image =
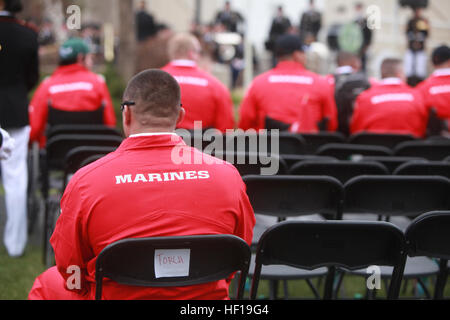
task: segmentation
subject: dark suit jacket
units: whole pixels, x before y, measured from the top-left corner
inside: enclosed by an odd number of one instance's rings
[[[0,126],[5,129],[20,128],[29,125],[28,108],[28,92],[37,84],[39,77],[39,66],[37,32],[31,27],[25,23],[11,16],[0,16],[0,122]]]

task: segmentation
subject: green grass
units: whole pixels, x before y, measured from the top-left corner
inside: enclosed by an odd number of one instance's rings
[[[40,248],[33,246],[29,246],[22,257],[13,259],[8,256],[6,250],[3,246],[0,246],[0,300],[26,300],[29,292],[34,282],[35,278],[45,270],[45,268],[42,262],[42,257]]]

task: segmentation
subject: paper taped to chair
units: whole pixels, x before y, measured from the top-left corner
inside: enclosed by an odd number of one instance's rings
[[[190,249],[166,249],[164,250],[155,250],[154,262],[155,274],[155,278],[182,277],[189,276],[190,256]]]

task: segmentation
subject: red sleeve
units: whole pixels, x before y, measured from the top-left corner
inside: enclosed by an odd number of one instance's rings
[[[223,85],[219,83],[216,88],[216,108],[215,128],[219,130],[223,133],[225,133],[227,129],[233,130],[235,129],[234,108],[230,93]]]
[[[87,241],[88,238],[86,226],[86,213],[83,208],[85,201],[82,189],[78,184],[78,180],[75,175],[70,182],[65,192],[61,201],[61,213],[52,236],[50,242],[54,249],[57,268],[61,275],[66,281],[73,274],[67,273],[68,267],[75,266],[81,269],[81,290],[74,290],[80,294],[86,294],[89,290],[86,279],[87,273],[87,262],[95,256]]]
[[[114,108],[112,100],[107,86],[105,82],[103,80],[101,83],[100,89],[101,88],[102,99],[105,105],[104,114],[104,124],[113,127],[117,126],[116,125],[116,117]]]
[[[254,86],[252,85],[244,98],[240,108],[240,115],[239,128],[243,130],[254,129],[259,130],[258,119],[258,108],[256,100],[254,96]]]
[[[39,142],[45,135],[45,131],[47,122],[48,112],[48,101],[49,97],[47,81],[44,81],[38,88],[35,92],[29,107],[29,115],[31,131],[30,134],[30,142]]]

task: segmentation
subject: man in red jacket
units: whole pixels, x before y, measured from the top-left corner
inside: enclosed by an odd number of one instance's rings
[[[422,94],[426,106],[428,110],[434,109],[438,118],[444,122],[445,131],[448,131],[450,127],[450,48],[447,46],[440,46],[434,50],[432,57],[433,63],[436,71],[425,81],[421,83],[417,86],[417,90]]]
[[[29,110],[31,128],[30,141],[37,141],[41,143],[41,147],[45,146],[45,132],[49,117],[49,108],[67,112],[96,111],[103,106],[103,113],[98,121],[106,125],[114,127],[116,124],[116,119],[110,94],[103,77],[88,70],[92,63],[88,47],[81,38],[71,38],[60,47],[60,65],[54,73],[41,84],[35,93],[31,102]]]
[[[425,136],[427,126],[428,116],[422,97],[413,89],[406,84],[401,60],[397,59],[387,59],[382,62],[381,70],[382,80],[379,84],[360,94],[355,103],[355,108],[351,123],[351,133],[354,134],[361,132],[385,133],[400,134],[410,134],[420,138]]]
[[[230,92],[221,82],[211,75],[203,71],[197,66],[197,62],[200,56],[201,48],[199,41],[193,36],[189,34],[178,34],[173,37],[169,44],[169,55],[171,59],[170,63],[162,69],[175,77],[181,88],[182,104],[186,111],[186,118],[177,126],[179,128],[191,130],[195,128],[193,123],[201,121],[203,129],[217,129],[224,133],[228,129],[235,130],[234,112]]]
[[[280,37],[276,44],[276,52],[279,63],[275,68],[255,78],[244,99],[241,106],[239,128],[244,130],[253,129],[257,130],[264,129],[275,129],[265,125],[268,121],[284,123],[292,132],[315,133],[321,130],[335,131],[337,127],[337,112],[329,84],[326,79],[305,69],[306,57],[301,39],[297,36],[289,34]]]
[[[56,266],[38,277],[29,295],[29,299],[93,299],[95,294],[95,260],[106,246],[121,239],[134,238],[218,234],[231,234],[242,238],[250,245],[256,218],[246,193],[246,188],[237,170],[231,164],[204,154],[188,146],[174,132],[177,123],[181,122],[185,112],[180,106],[180,88],[173,77],[161,70],[147,70],[134,77],[129,84],[124,95],[123,120],[124,131],[127,138],[115,152],[77,172],[70,182],[61,201],[61,212],[51,242],[55,252]],[[204,300],[228,299],[230,279],[201,285],[171,288],[148,288],[124,286],[108,280],[104,281],[103,299],[199,299]],[[74,270],[80,270],[80,285],[76,288],[76,281],[71,281]],[[190,161],[199,157],[204,161]]]

